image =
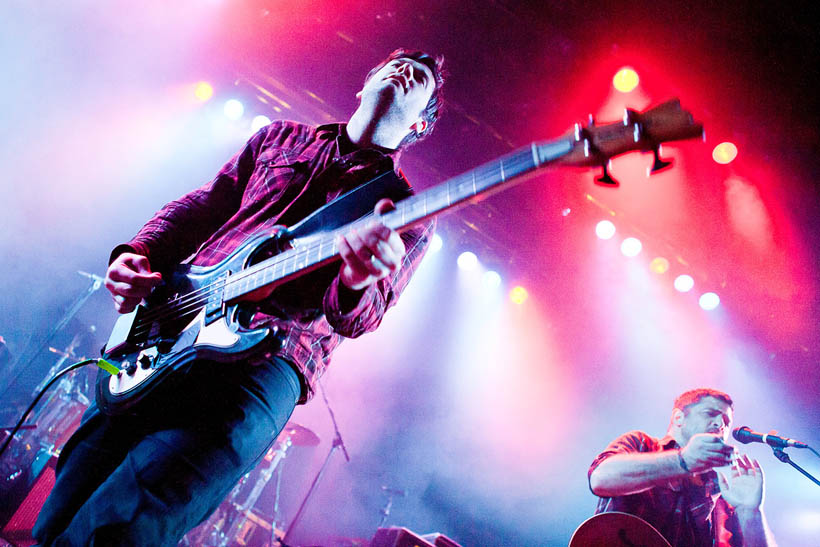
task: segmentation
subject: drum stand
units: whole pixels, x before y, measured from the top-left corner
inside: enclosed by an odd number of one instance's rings
[[[314,479],[299,508],[296,514],[290,523],[284,535],[280,540],[274,536],[272,537],[273,545],[279,545],[282,547],[289,547],[287,541],[293,530],[299,522],[308,501],[315,490],[324,473],[333,454],[337,448],[341,448],[345,458],[349,462],[350,458],[342,439],[335,416],[333,412],[321,382],[317,382],[320,386],[323,398],[329,412],[334,429],[334,437],[331,448],[326,457],[322,466]]]
[[[264,545],[269,545],[268,537],[275,537],[277,531],[276,524],[279,518],[279,494],[282,472],[283,462],[291,446],[314,446],[319,444],[319,438],[310,430],[294,422],[288,422],[269,449],[259,466],[245,474],[211,516],[198,526],[187,533],[180,543],[181,546],[211,547],[234,547]],[[261,511],[257,504],[264,490],[275,474],[276,488],[272,517]]]
[[[234,515],[223,539],[222,547],[227,546],[229,540],[242,536],[247,522],[258,520],[258,516],[253,513],[253,508],[273,474],[277,473],[277,490],[274,511],[276,511],[278,504],[278,497],[279,479],[281,475],[281,464],[293,442],[289,435],[275,451],[269,465],[260,474],[246,499],[237,503],[235,499],[239,493],[239,489],[235,489],[230,500]],[[274,521],[271,525],[272,533],[276,530]],[[277,514],[274,513],[274,520]]]

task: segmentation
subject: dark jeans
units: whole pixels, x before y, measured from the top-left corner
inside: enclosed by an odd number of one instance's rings
[[[65,446],[58,462],[56,483],[40,514],[33,535],[42,545],[175,545],[185,533],[210,515],[243,475],[261,459],[289,418],[300,395],[298,375],[286,361],[276,358],[271,362],[257,365],[198,362],[173,385],[161,385],[139,408],[136,415],[106,416],[93,403],[84,415],[82,424]]]

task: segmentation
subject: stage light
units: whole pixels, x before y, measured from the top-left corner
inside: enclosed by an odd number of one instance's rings
[[[655,273],[660,275],[666,273],[668,270],[670,265],[668,260],[663,257],[655,257],[650,263],[650,270]]]
[[[510,292],[510,297],[511,301],[517,304],[521,304],[527,300],[528,296],[528,292],[524,288],[520,286],[515,286]]]
[[[610,220],[604,220],[597,223],[595,229],[597,237],[604,240],[608,240],[614,236],[616,230],[615,226]]]
[[[720,302],[719,296],[713,292],[708,292],[701,295],[699,299],[699,304],[701,308],[708,311],[717,308]]]
[[[482,280],[484,286],[488,288],[493,289],[498,288],[501,284],[502,279],[500,275],[496,271],[489,270],[484,273]]]
[[[478,260],[476,255],[471,252],[468,251],[461,253],[457,260],[457,263],[460,268],[466,271],[470,271],[475,269],[478,265]]]
[[[223,111],[225,116],[232,120],[237,120],[243,116],[244,112],[244,108],[243,104],[239,101],[235,99],[230,99],[224,104]]]
[[[267,116],[262,115],[258,115],[253,118],[251,125],[251,131],[254,133],[263,127],[264,127],[272,122]]]
[[[432,236],[430,245],[429,250],[430,253],[435,253],[442,249],[443,245],[443,240],[440,235],[436,233]]]
[[[685,274],[677,276],[673,283],[676,290],[680,292],[687,292],[691,290],[694,285],[694,281],[692,277]]]
[[[713,150],[712,156],[715,161],[720,164],[727,164],[733,161],[736,157],[738,153],[737,147],[732,142],[722,142],[716,146]]]
[[[639,239],[632,237],[630,237],[623,240],[621,244],[621,251],[624,255],[628,257],[632,257],[637,256],[642,251],[642,245]]]
[[[613,85],[615,89],[621,92],[626,93],[630,92],[636,88],[639,82],[638,74],[630,67],[623,67],[617,72],[613,78]]]
[[[208,101],[213,95],[213,88],[208,82],[201,81],[196,84],[194,90],[194,94],[197,99],[202,102]]]

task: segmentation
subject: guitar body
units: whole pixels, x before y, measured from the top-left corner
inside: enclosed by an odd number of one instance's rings
[[[280,231],[259,234],[251,238],[220,263],[209,267],[182,265],[170,276],[162,290],[155,291],[145,305],[119,317],[103,353],[103,358],[121,370],[117,375],[100,374],[97,383],[96,399],[101,411],[112,415],[126,412],[139,403],[158,385],[174,373],[189,366],[194,360],[209,360],[228,363],[251,358],[258,354],[263,357],[275,347],[275,332],[269,328],[249,329],[247,325],[253,311],[244,301],[225,303],[222,291],[224,281],[259,261],[276,254],[283,245],[279,238]],[[177,314],[172,321],[167,319],[170,314]]]
[[[671,547],[664,537],[651,525],[639,517],[624,512],[609,512],[595,515],[583,522],[573,534],[569,543],[569,547]]]

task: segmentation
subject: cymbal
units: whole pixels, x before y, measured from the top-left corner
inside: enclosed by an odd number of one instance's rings
[[[319,444],[320,440],[318,436],[309,429],[293,421],[287,423],[281,432],[279,437],[283,439],[289,438],[292,444],[298,446],[314,446]]]

